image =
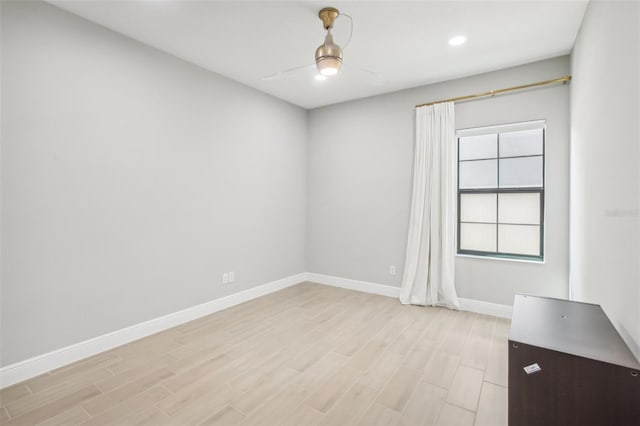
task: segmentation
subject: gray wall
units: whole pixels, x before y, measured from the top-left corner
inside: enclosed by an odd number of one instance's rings
[[[312,110],[309,114],[308,133],[307,230],[307,270],[311,272],[396,286],[400,284],[405,257],[412,179],[414,132],[414,106],[419,103],[554,78],[570,74],[568,56],[466,78]],[[540,119],[547,120],[546,165],[547,180],[546,195],[546,228],[545,264],[540,264],[461,257],[456,257],[456,287],[460,297],[511,305],[516,292],[568,298],[569,87],[560,85],[486,99],[456,104],[456,122],[458,129]],[[388,265],[397,265],[397,276],[389,276]]]
[[[305,270],[306,111],[179,60],[48,5],[37,2],[7,3],[2,1],[2,212],[1,365],[5,365]],[[221,273],[234,270],[237,283],[222,287]]]
[[[600,304],[640,359],[640,98],[640,3],[592,2],[588,8],[572,54],[572,68],[574,79],[571,88],[571,281],[572,298]]]

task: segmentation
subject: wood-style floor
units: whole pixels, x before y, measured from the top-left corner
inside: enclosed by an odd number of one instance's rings
[[[473,313],[402,305],[395,299],[309,283],[304,283],[194,321],[64,367],[1,391],[1,424],[6,425],[200,425],[450,425],[505,425],[507,416],[507,349],[508,321]]]

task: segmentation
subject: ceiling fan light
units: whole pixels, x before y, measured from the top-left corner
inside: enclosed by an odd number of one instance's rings
[[[449,45],[454,46],[459,46],[463,44],[467,41],[467,38],[464,36],[462,35],[451,38],[449,41]]]
[[[332,57],[324,57],[316,60],[316,65],[318,70],[321,75],[326,76],[331,76],[335,75],[340,71],[342,63],[340,58]]]

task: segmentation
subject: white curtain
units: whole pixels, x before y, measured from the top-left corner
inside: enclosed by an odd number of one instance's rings
[[[438,305],[456,309],[460,309],[454,283],[454,269],[456,218],[456,149],[454,111],[454,104],[450,102],[416,108],[415,153],[412,201],[405,265],[400,296],[401,304]]]

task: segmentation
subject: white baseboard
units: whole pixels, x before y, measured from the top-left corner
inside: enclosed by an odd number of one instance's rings
[[[122,329],[19,362],[0,368],[0,389],[63,366],[164,330],[251,300],[305,281],[307,275],[302,273],[271,282],[227,296]]]
[[[392,286],[338,277],[313,273],[307,273],[307,280],[315,283],[359,291],[374,294],[392,297],[399,297],[400,292],[400,288]]]
[[[504,318],[511,319],[513,307],[509,305],[505,305],[465,298],[458,298],[462,310],[483,314]]]
[[[307,273],[307,280],[312,282],[369,293],[392,297],[399,297],[400,292],[400,288],[391,286],[331,276],[313,273]],[[460,305],[462,310],[484,314],[505,318],[511,318],[512,314],[512,306],[493,303],[463,298],[459,298]]]

